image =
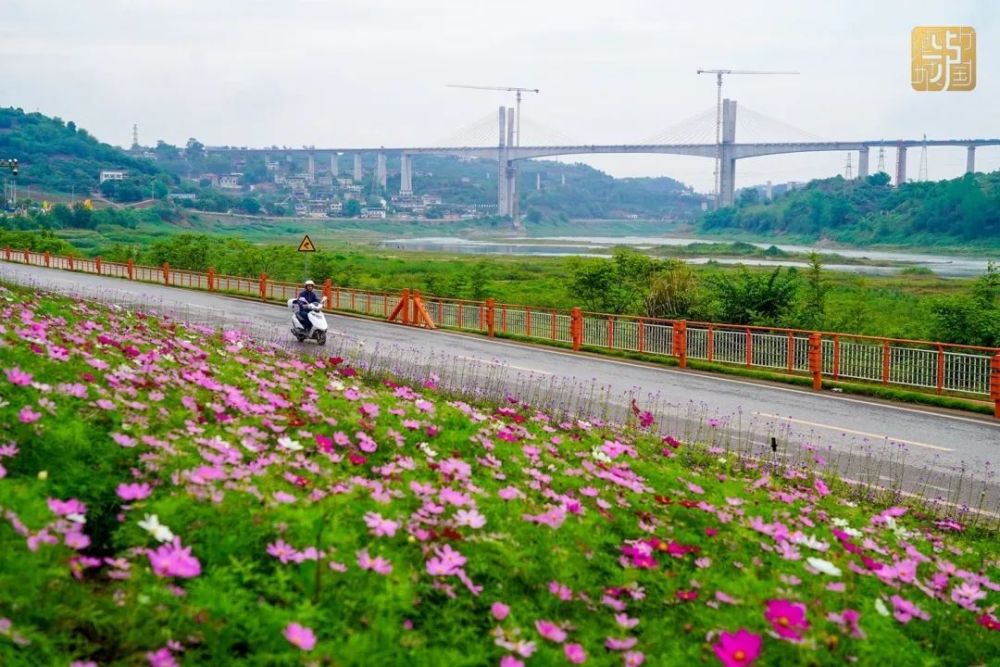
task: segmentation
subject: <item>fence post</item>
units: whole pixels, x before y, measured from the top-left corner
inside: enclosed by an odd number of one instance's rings
[[[891,357],[890,344],[888,340],[884,340],[883,343],[882,368],[882,384],[889,384],[890,373]]]
[[[753,364],[753,341],[752,332],[749,326],[746,330],[746,365],[749,369]]]
[[[937,345],[937,361],[936,384],[936,392],[939,394],[943,392],[945,367],[945,355],[943,345]]]
[[[9,246],[5,246],[4,251],[5,261],[11,261],[11,249]]]
[[[332,279],[328,278],[324,280],[323,287],[323,296],[326,300],[326,307],[330,310],[333,306],[332,283]]]
[[[675,321],[673,328],[673,353],[678,359],[680,368],[686,368],[687,364],[687,347],[686,320]]]
[[[640,354],[645,352],[645,322],[641,317],[638,321],[638,351]]]
[[[493,297],[486,300],[486,320],[488,335],[488,337],[495,337],[495,303]]]
[[[808,346],[809,367],[812,375],[813,381],[812,387],[814,391],[820,391],[822,388],[822,362],[821,358],[822,344],[821,334],[815,332],[810,335]]]
[[[131,257],[127,261],[127,276],[129,280],[134,280],[134,261]]]
[[[209,266],[207,270],[207,287],[208,291],[215,291],[215,271],[214,267]]]
[[[614,349],[614,318],[609,315],[607,322],[607,341],[608,349]]]
[[[995,417],[1000,419],[1000,352],[997,352],[994,356],[991,363],[991,393],[995,406]]]
[[[260,297],[262,301],[266,301],[267,295],[267,273],[261,273],[259,280],[259,289]]]
[[[71,254],[67,256],[67,261],[69,270],[74,270],[74,264],[73,255]]]
[[[709,324],[708,326],[707,339],[707,359],[710,363],[714,361],[714,329],[713,325]]]
[[[44,256],[44,265],[47,267],[51,266],[50,265],[50,253],[47,251],[45,251]]]
[[[27,248],[24,251],[24,258],[25,264],[30,264],[30,252]]]
[[[162,268],[163,276],[165,285],[170,285],[170,268],[168,263],[164,261]]]
[[[581,309],[578,307],[574,307],[571,312],[571,327],[570,325],[572,344],[572,349],[577,352],[581,349],[583,335],[582,318]]]
[[[96,256],[98,257],[95,257],[95,266],[96,272],[98,275],[102,275],[102,260],[100,256]]]

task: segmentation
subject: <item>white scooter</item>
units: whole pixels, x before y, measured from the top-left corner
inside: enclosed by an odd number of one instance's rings
[[[318,345],[325,345],[327,336],[328,324],[322,309],[326,301],[325,296],[320,303],[309,303],[298,298],[288,299],[288,305],[292,313],[292,333],[300,343],[308,339],[314,339]],[[308,329],[304,328],[299,318],[299,313],[304,311],[310,325]]]

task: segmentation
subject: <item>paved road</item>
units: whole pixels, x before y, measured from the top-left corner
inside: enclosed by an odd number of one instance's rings
[[[800,456],[802,444],[818,447],[826,458],[835,458],[844,475],[886,485],[903,474],[906,488],[958,502],[976,498],[951,495],[962,469],[968,470],[962,485],[970,493],[969,477],[987,476],[990,502],[1000,497],[1000,483],[992,476],[990,462],[1000,459],[1000,423],[990,418],[872,401],[825,392],[818,394],[802,389],[676,369],[442,331],[428,331],[335,314],[329,317],[332,334],[329,349],[351,349],[359,344],[383,366],[426,364],[429,372],[435,364],[444,364],[452,374],[462,373],[466,385],[472,378],[538,392],[538,398],[572,394],[572,403],[595,411],[604,402],[623,408],[634,395],[643,408],[655,408],[664,424],[681,436],[738,440],[765,445],[773,434],[784,448]],[[155,308],[204,319],[225,318],[230,325],[245,319],[255,334],[292,343],[288,328],[290,313],[281,307],[213,294],[14,264],[0,264],[0,278],[66,293],[121,303],[145,303]],[[314,353],[322,351],[310,343],[301,348]],[[719,428],[703,426],[708,420],[717,420]]]

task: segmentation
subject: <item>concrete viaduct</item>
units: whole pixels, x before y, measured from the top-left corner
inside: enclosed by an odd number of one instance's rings
[[[571,155],[602,154],[663,154],[693,156],[720,160],[720,202],[722,206],[732,206],[734,202],[736,160],[772,155],[808,152],[841,151],[858,151],[858,177],[863,178],[870,174],[869,157],[871,148],[896,148],[895,180],[897,184],[906,182],[906,149],[913,147],[967,147],[966,173],[975,173],[975,153],[978,146],[1000,146],[1000,139],[949,139],[939,140],[909,139],[820,142],[736,143],[736,101],[725,99],[722,108],[722,136],[720,144],[630,144],[604,145],[524,146],[513,145],[514,109],[500,107],[498,118],[498,144],[493,146],[436,147],[322,148],[282,149],[219,147],[206,147],[206,152],[215,153],[285,155],[302,155],[307,157],[309,173],[315,174],[315,160],[318,155],[329,157],[331,174],[339,176],[339,155],[353,155],[353,179],[357,182],[363,179],[362,154],[377,154],[375,177],[384,189],[387,183],[386,154],[399,154],[401,167],[401,195],[412,194],[412,155],[446,155],[499,160],[498,192],[498,215],[516,215],[516,161],[537,158]]]

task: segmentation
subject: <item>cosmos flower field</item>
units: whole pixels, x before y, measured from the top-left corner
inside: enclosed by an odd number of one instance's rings
[[[846,496],[843,486],[817,476],[813,468],[780,469],[717,448],[655,434],[648,413],[620,426],[540,412],[513,396],[495,406],[439,391],[433,378],[366,377],[341,358],[297,357],[234,331],[217,331],[98,304],[0,287],[0,665],[565,665],[988,665],[1000,661],[1000,540],[985,528],[928,514],[918,504],[871,504]]]

